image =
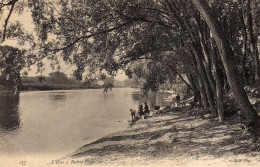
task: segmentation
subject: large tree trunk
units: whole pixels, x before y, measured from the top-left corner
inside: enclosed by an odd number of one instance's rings
[[[255,83],[258,87],[260,84],[260,77],[259,62],[258,53],[256,45],[256,42],[253,30],[253,22],[251,10],[251,0],[247,0],[246,8],[247,12],[246,13],[246,21],[245,21],[247,26],[248,34],[248,38],[250,46],[250,51],[252,55],[254,61],[255,77]]]
[[[198,83],[200,91],[200,95],[202,104],[205,110],[206,109],[207,109],[209,105],[208,100],[206,93],[205,87],[203,81],[201,80],[203,80],[201,76],[199,74],[198,79]]]
[[[199,89],[200,95],[200,100],[202,104],[205,109],[208,108],[209,105],[205,89],[205,87],[202,80],[201,74],[200,74],[197,66],[197,62],[195,57],[192,51],[191,56],[191,57],[193,61],[192,61],[194,65],[195,69],[195,73],[197,74],[196,80],[197,79],[195,83],[196,84],[198,89]]]
[[[215,46],[214,48],[212,41],[211,43],[212,51],[213,51],[212,55],[213,69],[215,74],[216,86],[216,90],[217,106],[219,121],[222,122],[224,121],[224,112],[223,95],[223,86],[221,82],[221,77],[220,70],[218,66],[218,61],[217,54],[215,50]]]
[[[230,86],[234,97],[237,104],[246,118],[247,122],[251,125],[252,125],[254,132],[254,133],[259,139],[260,129],[259,116],[250,103],[242,84],[239,78],[238,73],[234,60],[234,55],[231,49],[228,41],[225,36],[223,31],[221,28],[219,23],[215,17],[208,4],[205,0],[192,0],[193,3],[199,11],[200,13],[207,23],[210,29],[214,39],[217,45],[221,58],[228,80]]]
[[[191,85],[187,82],[177,70],[174,71],[177,72],[178,75],[181,80],[186,84],[187,88],[187,90],[190,90],[191,89]]]
[[[191,73],[187,74],[188,79],[190,83],[194,96],[194,102],[199,102],[199,104],[201,104],[200,93],[199,89],[197,88],[193,78],[191,74],[189,74]]]
[[[209,55],[209,51],[207,45],[206,46],[205,36],[202,34],[207,33],[205,32],[203,33],[202,29],[200,25],[200,19],[197,17],[195,17],[194,20],[199,36],[200,40],[201,48],[203,52],[204,58],[203,64],[204,64],[206,72],[210,85],[212,91],[215,97],[216,97],[216,84],[211,71],[211,62],[210,58],[211,59]]]
[[[193,42],[191,45],[192,45],[192,47],[195,57],[197,63],[198,71],[202,79],[202,83],[200,83],[201,87],[203,83],[203,85],[204,85],[208,101],[209,105],[211,110],[213,111],[214,107],[214,99],[212,94],[212,90],[211,90],[209,81],[208,80],[204,66],[202,60],[201,55],[202,55],[201,51],[198,47],[198,45]]]
[[[223,76],[223,81],[224,89],[224,93],[228,93],[230,91],[230,87],[228,81],[226,73],[224,71]]]
[[[246,64],[247,50],[246,52],[247,48],[245,47],[247,47],[246,43],[247,43],[246,39],[243,38],[242,54],[242,58],[241,62],[242,72],[243,81],[245,86],[249,85],[248,78],[248,76],[246,68]]]
[[[244,83],[244,85],[248,85],[249,83],[248,84],[248,79],[246,69],[245,63],[246,65],[247,49],[247,36],[246,25],[245,25],[243,13],[245,12],[241,11],[240,16],[240,20],[242,24],[243,27],[242,28],[243,31],[242,32],[243,39],[242,54],[242,59],[241,63],[242,71],[242,75]]]

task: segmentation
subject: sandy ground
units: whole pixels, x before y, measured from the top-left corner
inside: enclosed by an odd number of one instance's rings
[[[210,119],[203,119],[187,116],[188,107],[176,108],[169,111],[151,116],[147,119],[143,119],[138,121],[132,126],[123,131],[112,134],[95,141],[82,147],[68,157],[61,159],[60,162],[52,162],[47,166],[55,166],[59,163],[59,166],[82,166],[158,166],[183,166],[188,167],[205,166],[209,167],[216,166],[234,166],[238,167],[243,166],[250,166],[255,167],[260,166],[260,147],[259,143],[253,145],[250,141],[249,135],[243,134],[240,125],[239,119],[233,116],[223,123],[219,123],[216,118]]]

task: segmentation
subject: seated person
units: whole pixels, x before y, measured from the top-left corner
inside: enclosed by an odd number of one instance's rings
[[[144,118],[147,118],[149,114],[149,108],[146,101],[145,100],[144,107]]]
[[[138,109],[139,116],[141,119],[142,115],[144,115],[143,110],[143,106],[141,102],[139,102]]]
[[[180,104],[180,98],[179,93],[175,98],[175,103],[177,106],[178,108]]]

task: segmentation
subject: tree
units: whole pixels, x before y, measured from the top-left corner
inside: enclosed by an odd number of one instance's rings
[[[107,94],[108,90],[112,90],[112,89],[114,86],[114,78],[113,77],[109,77],[104,75],[103,76],[101,79],[104,81],[103,90],[104,88],[104,93]]]
[[[235,99],[241,110],[249,123],[253,124],[254,133],[258,138],[260,134],[260,127],[259,116],[250,103],[246,94],[244,90],[241,82],[238,75],[237,70],[234,63],[234,56],[229,44],[229,43],[224,34],[224,33],[221,28],[218,21],[215,18],[209,6],[205,0],[192,0],[193,3],[197,8],[200,12],[200,13],[207,23],[210,29],[217,46],[228,78],[229,84],[232,90]]]
[[[254,62],[254,66],[255,82],[258,87],[259,87],[260,83],[260,70],[259,61],[258,48],[256,42],[256,41],[258,37],[259,36],[255,35],[253,28],[253,26],[254,28],[253,23],[254,25],[252,12],[251,5],[251,0],[247,0],[246,7],[246,17],[245,22],[247,27],[248,33],[248,37],[250,48],[250,52],[253,58]]]
[[[50,73],[49,74],[49,75],[51,79],[52,83],[57,84],[67,84],[69,80],[66,74],[58,71]]]
[[[42,83],[46,81],[46,79],[42,76],[41,75],[38,79],[40,83]]]
[[[21,85],[20,71],[25,67],[25,61],[23,57],[23,56],[25,52],[24,50],[19,50],[19,49],[8,46],[0,46],[0,67],[2,79],[3,84],[8,87],[9,90],[14,91],[15,94],[19,93]]]
[[[7,28],[9,21],[10,18],[13,12],[14,7],[18,0],[10,0],[9,2],[5,3],[4,2],[0,3],[0,11],[2,11],[2,7],[3,8],[7,6],[11,6],[8,14],[5,20],[4,25],[4,29],[2,35],[2,42],[5,41],[6,36]]]

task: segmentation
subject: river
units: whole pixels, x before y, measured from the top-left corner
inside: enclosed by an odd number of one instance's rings
[[[157,93],[153,93],[149,94],[149,98],[143,97],[138,89],[128,88],[115,88],[106,94],[103,93],[101,89],[74,90],[48,91],[21,92],[19,96],[4,94],[0,94],[0,154],[9,157],[20,157],[28,156],[41,157],[45,155],[53,155],[53,157],[63,156],[73,152],[80,147],[96,139],[114,132],[126,129],[130,115],[129,108],[137,109],[138,101],[148,101],[148,104],[152,103],[156,105],[163,105],[163,94]]]

